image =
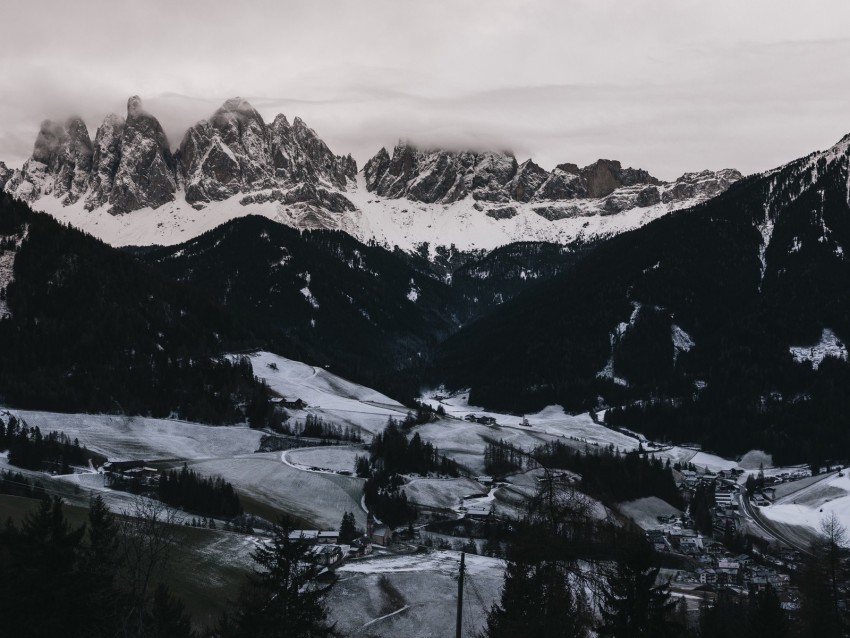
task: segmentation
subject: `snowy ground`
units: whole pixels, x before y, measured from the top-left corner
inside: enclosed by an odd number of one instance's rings
[[[339,472],[354,472],[355,460],[358,456],[368,456],[368,451],[361,446],[322,446],[313,448],[298,448],[284,452],[283,460],[299,469],[312,470],[318,467],[320,471]]]
[[[848,358],[848,351],[846,345],[828,328],[824,328],[819,342],[810,346],[793,346],[789,348],[791,355],[797,363],[810,362],[813,368],[817,369],[825,357],[834,357],[846,361]]]
[[[450,419],[417,427],[422,437],[438,446],[440,450],[476,472],[483,472],[483,453],[488,440],[503,440],[528,450],[547,441],[558,440],[577,449],[613,446],[621,451],[630,451],[639,448],[642,437],[622,433],[595,422],[588,414],[568,415],[557,405],[550,406],[537,413],[521,417],[486,410],[468,404],[468,390],[450,394],[442,389],[425,392],[421,399],[434,407],[441,405]],[[656,457],[682,463],[692,462],[701,470],[706,468],[713,471],[738,467],[738,462],[696,450],[679,446],[671,446],[655,452]],[[464,420],[467,415],[488,416],[496,419],[497,426],[488,426]],[[520,425],[524,417],[529,426]]]
[[[302,471],[282,461],[282,452],[272,452],[239,456],[228,459],[215,459],[190,463],[191,468],[206,475],[218,475],[231,482],[239,494],[247,496],[278,509],[302,517],[322,529],[338,529],[343,515],[346,511],[354,513],[358,527],[365,528],[365,515],[360,504],[363,480],[338,474]]]
[[[618,506],[619,511],[630,518],[643,529],[654,529],[660,527],[657,516],[681,516],[682,512],[659,498],[655,497],[646,497],[621,503]]]
[[[588,239],[616,234],[642,226],[674,210],[686,208],[698,202],[696,199],[627,210],[617,214],[607,214],[599,200],[571,200],[560,204],[583,209],[581,214],[558,220],[549,220],[534,212],[532,204],[513,202],[509,205],[518,213],[512,218],[496,219],[475,208],[472,196],[448,205],[428,204],[401,199],[385,199],[368,192],[361,172],[357,187],[342,194],[356,206],[357,210],[340,213],[330,213],[270,202],[246,205],[239,203],[244,196],[240,194],[220,202],[210,202],[201,210],[196,210],[186,202],[182,191],[177,192],[175,200],[156,209],[146,208],[120,215],[111,215],[105,206],[89,212],[84,209],[84,197],[71,206],[63,206],[60,199],[48,195],[32,203],[34,209],[46,212],[63,222],[67,222],[115,246],[140,245],[174,245],[191,239],[234,218],[256,214],[296,228],[326,228],[342,230],[364,242],[372,240],[389,248],[396,246],[409,251],[422,242],[435,246],[454,244],[460,250],[489,249],[517,241],[542,241],[565,243],[581,238]]]
[[[778,523],[809,528],[819,532],[821,521],[834,513],[845,528],[850,529],[850,476],[846,471],[842,477],[837,472],[821,478],[817,476],[797,483],[803,484],[797,491],[788,491],[795,484],[788,484],[783,496],[770,506],[759,508],[762,516]]]
[[[328,601],[332,619],[336,621],[341,635],[419,638],[454,636],[458,577],[460,553],[448,551],[434,551],[429,553],[397,556],[381,556],[347,563],[337,570],[340,580],[331,591]],[[467,554],[464,605],[464,636],[471,636],[482,629],[489,609],[498,599],[503,581],[504,561]]]
[[[476,481],[465,478],[446,479],[416,478],[411,480],[403,488],[409,501],[429,507],[444,509],[456,509],[462,504],[464,496],[487,493],[488,489]],[[478,498],[475,502],[479,502]]]
[[[391,417],[401,421],[407,414],[408,409],[396,401],[374,390],[346,380],[323,369],[266,352],[260,352],[250,355],[255,375],[266,381],[270,388],[287,398],[301,398],[308,406],[304,411],[291,411],[294,420],[304,420],[308,414],[319,416],[332,423],[356,428],[364,432],[366,440],[372,434],[382,431]]]
[[[253,452],[258,448],[261,434],[244,426],[208,426],[184,421],[107,415],[69,414],[20,410],[10,410],[32,426],[38,426],[42,432],[62,431],[72,439],[76,438],[91,450],[106,456],[111,460],[141,459],[148,461],[162,459],[192,459],[215,458]]]

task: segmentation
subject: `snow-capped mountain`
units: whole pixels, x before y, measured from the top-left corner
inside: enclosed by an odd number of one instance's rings
[[[31,158],[9,177],[0,169],[5,191],[114,245],[176,244],[198,235],[230,219],[256,213],[297,228],[341,229],[362,241],[372,241],[409,250],[424,243],[468,249],[489,249],[518,241],[546,241],[562,243],[614,235],[721,193],[742,176],[733,169],[688,173],[673,182],[662,182],[643,170],[622,167],[618,161],[600,160],[584,168],[564,163],[547,172],[529,159],[521,164],[509,153],[420,150],[407,143],[398,144],[391,155],[382,148],[359,173],[352,156],[338,156],[297,116],[291,123],[281,114],[268,124],[244,98],[229,98],[211,117],[192,126],[173,153],[158,120],[144,110],[137,96],[129,99],[126,119],[110,114],[97,130],[93,144],[83,121],[74,117],[63,123],[44,121]]]
[[[642,169],[622,168],[620,162],[602,159],[583,168],[573,164],[560,164],[549,173],[529,159],[521,164],[509,153],[481,152],[454,152],[442,150],[420,150],[407,143],[398,143],[391,158],[385,148],[381,149],[364,167],[367,190],[383,197],[404,198],[423,203],[450,204],[469,197],[479,202],[478,209],[497,219],[509,218],[517,214],[515,208],[496,205],[517,202],[537,204],[560,203],[555,206],[543,205],[533,208],[536,213],[551,220],[594,213],[615,214],[634,208],[645,208],[662,203],[675,203],[697,198],[706,199],[722,192],[741,177],[740,172],[730,169],[714,172],[689,173],[670,183],[661,182]]]
[[[126,119],[111,113],[97,130],[93,144],[83,120],[74,116],[65,122],[43,121],[30,159],[6,181],[5,191],[53,214],[60,207],[69,209],[67,219],[87,228],[105,215],[118,215],[166,208],[173,214],[189,206],[193,210],[203,209],[206,204],[239,196],[243,205],[265,202],[284,202],[291,205],[305,204],[336,212],[354,207],[338,193],[356,178],[356,165],[352,157],[335,157],[313,131],[298,117],[291,125],[281,114],[268,126],[248,102],[240,98],[229,99],[208,119],[191,126],[174,154],[159,121],[145,110],[138,95],[129,98]],[[90,215],[84,216],[76,205],[81,199]],[[93,232],[110,241],[114,238]]]

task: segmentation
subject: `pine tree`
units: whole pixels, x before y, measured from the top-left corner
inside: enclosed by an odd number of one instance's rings
[[[504,586],[500,603],[493,606],[488,616],[484,638],[579,638],[587,636],[590,624],[586,601],[576,593],[582,590],[573,587],[566,572],[556,562],[546,561],[535,564],[526,564],[512,560],[507,566]]]
[[[196,635],[191,626],[191,621],[182,602],[172,596],[165,585],[160,584],[155,591],[151,606],[150,635],[156,638],[195,638]]]
[[[811,555],[804,564],[801,576],[801,618],[804,636],[847,636],[850,628],[841,587],[847,579],[846,558],[847,551],[845,547],[847,538],[846,530],[833,514],[821,522],[821,533],[812,545]]]
[[[234,614],[224,619],[220,628],[221,635],[227,638],[309,638],[331,635],[331,630],[326,624],[327,611],[322,600],[330,587],[317,584],[314,579],[319,569],[308,560],[309,544],[303,540],[290,538],[292,527],[287,518],[283,518],[274,525],[271,539],[258,547],[251,555],[256,565],[255,571],[243,591]]]
[[[625,542],[618,553],[616,566],[608,578],[607,586],[603,593],[603,625],[600,629],[600,635],[621,638],[656,637],[661,638],[678,635],[681,630],[671,619],[677,603],[669,595],[669,584],[656,584],[660,568],[654,565],[654,552],[647,542],[638,537]]]
[[[749,599],[748,614],[748,637],[753,638],[786,638],[790,635],[789,620],[782,608],[780,600],[775,590],[769,585],[761,592],[751,592]]]
[[[119,541],[118,536],[119,528],[114,516],[107,508],[101,496],[97,495],[90,503],[87,542],[81,553],[80,568],[82,580],[80,586],[84,592],[86,615],[90,620],[89,632],[92,638],[114,636],[120,624],[120,617],[124,602],[116,587],[115,577],[118,566]]]
[[[348,544],[357,537],[356,521],[353,513],[347,512],[343,515],[339,531],[339,543],[344,544]]]

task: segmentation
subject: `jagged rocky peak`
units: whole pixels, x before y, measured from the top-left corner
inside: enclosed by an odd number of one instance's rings
[[[662,195],[662,200],[666,203],[699,197],[705,199],[715,196],[725,191],[734,183],[743,178],[742,174],[734,169],[722,169],[718,171],[705,170],[698,172],[685,173],[665,189]]]
[[[511,153],[459,151],[451,151],[436,149],[421,150],[408,141],[400,141],[393,150],[392,158],[384,148],[371,159],[364,170],[368,190],[387,197],[403,197],[428,203],[450,203],[471,195],[477,199],[496,202],[509,201],[506,189],[516,173],[518,168],[516,160]]]
[[[652,184],[657,185],[662,182],[651,176],[646,170],[630,168],[623,169],[619,161],[613,160],[600,159],[577,172],[585,180],[587,196],[593,198],[605,197],[621,187],[639,184]]]
[[[180,147],[180,159],[187,201],[193,204],[225,199],[237,193],[260,189],[272,186],[269,130],[259,113],[243,98],[236,97],[226,101],[209,119],[197,123],[186,132]]]
[[[562,218],[589,211],[610,214],[637,207],[647,207],[662,203],[673,203],[690,199],[705,199],[721,192],[742,176],[733,170],[687,174],[672,184],[663,182],[641,169],[623,168],[619,161],[602,159],[582,168],[573,163],[561,163],[548,172],[529,159],[518,165],[512,154],[503,152],[460,152],[444,150],[420,150],[409,142],[399,141],[391,156],[384,147],[364,166],[364,173],[367,189],[384,197],[409,199],[429,203],[450,203],[469,196],[481,202],[500,204],[512,202],[545,203],[568,200],[586,200],[580,210],[571,205],[555,209],[550,206],[540,208],[547,218]],[[486,210],[484,203],[474,205],[478,210]],[[496,218],[506,217],[493,214]]]
[[[67,204],[75,203],[84,195],[88,187],[93,159],[93,145],[86,125],[80,117],[72,117],[67,120],[65,126],[66,137],[60,152],[61,158],[58,172],[56,178],[56,196],[64,196],[63,202]]]
[[[10,180],[14,173],[14,170],[7,167],[7,166],[4,162],[0,161],[0,192],[2,192],[5,188],[6,183]]]
[[[529,202],[537,191],[548,178],[550,174],[530,159],[519,165],[510,185],[509,195],[513,200],[521,202]]]
[[[48,169],[56,169],[62,150],[67,138],[65,127],[62,123],[50,120],[45,120],[40,124],[40,129],[35,142],[31,159],[34,161],[47,165]]]
[[[120,157],[109,200],[111,214],[120,214],[147,207],[155,208],[173,200],[177,187],[174,171],[174,163],[165,133],[157,119],[143,108],[141,99],[137,96],[131,96],[128,101],[126,120],[121,137]]]
[[[124,118],[116,114],[108,114],[98,129],[95,136],[89,191],[85,203],[85,209],[92,210],[108,203],[112,191],[114,179],[121,157],[121,143],[125,122]]]
[[[63,202],[67,204],[74,203],[87,190],[92,158],[92,145],[86,125],[79,117],[71,117],[65,123],[48,120],[43,121],[36,139],[31,157],[20,170],[7,180],[6,189],[16,196],[27,201],[31,201],[48,194],[63,198]]]
[[[206,121],[201,121],[187,131],[180,148],[181,173],[185,184],[187,201],[198,207],[209,201],[221,200],[238,193],[251,193],[262,190],[272,190],[268,196],[250,196],[245,202],[273,199],[283,201],[283,191],[304,184],[318,188],[335,188],[343,190],[356,178],[356,164],[350,155],[346,157],[335,156],[313,130],[297,116],[291,125],[283,114],[278,115],[269,126],[247,100],[237,97],[228,100]]]
[[[300,117],[295,117],[290,130],[295,148],[298,149],[302,165],[297,173],[302,181],[318,183],[325,182],[329,185],[345,190],[349,180],[355,181],[357,170],[356,164],[351,155],[344,156],[335,156],[324,142],[318,136],[314,130],[308,127]]]
[[[367,188],[371,192],[376,191],[379,182],[382,176],[386,173],[391,161],[390,156],[386,148],[382,147],[364,166],[363,171]]]

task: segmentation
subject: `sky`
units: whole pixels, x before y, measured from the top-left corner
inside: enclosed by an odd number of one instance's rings
[[[302,117],[337,154],[352,153],[360,166],[383,145],[389,149],[401,138],[426,146],[514,151],[520,161],[530,157],[547,170],[564,161],[585,165],[599,158],[615,159],[668,180],[688,171],[732,167],[748,173],[766,170],[835,143],[850,130],[850,4],[844,0],[710,0],[337,0],[144,0],[38,0],[9,2],[3,7],[4,34],[0,41],[0,160],[16,168],[29,156],[41,119],[82,115],[92,136],[108,112],[125,114],[127,97],[140,94],[147,110],[160,119],[175,149],[189,125],[210,115],[227,97],[244,96],[269,122],[278,113]]]

